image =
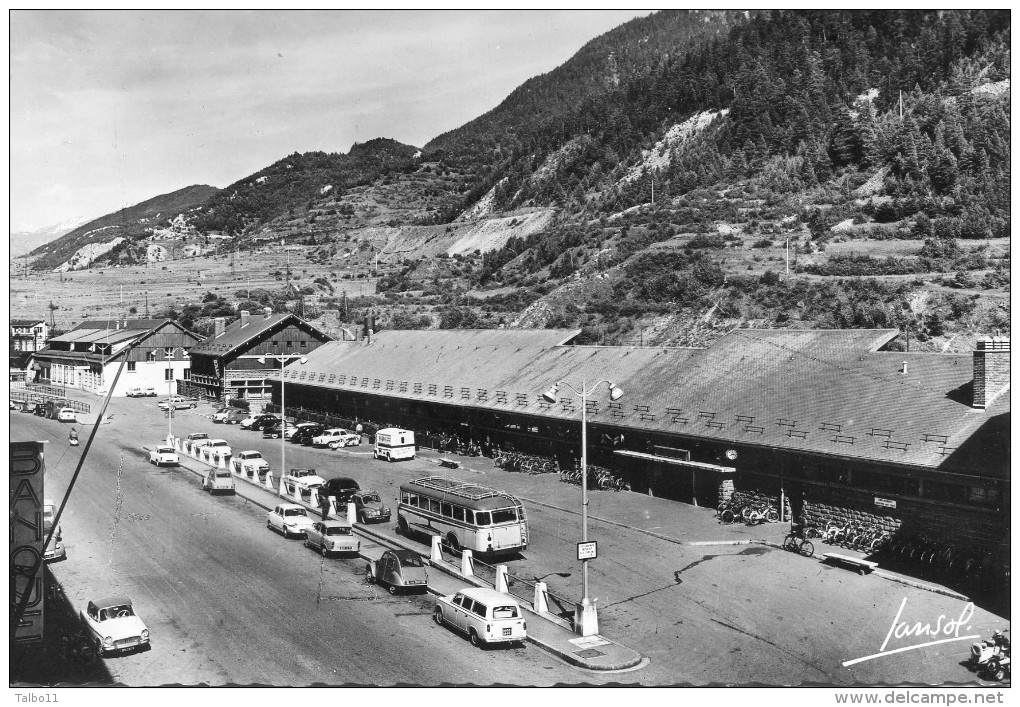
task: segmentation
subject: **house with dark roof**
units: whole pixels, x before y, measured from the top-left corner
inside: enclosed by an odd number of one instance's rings
[[[113,396],[124,396],[129,389],[153,387],[160,394],[176,393],[178,381],[186,381],[190,375],[189,350],[202,338],[171,319],[120,319],[107,321],[87,320],[64,334],[51,338],[44,349],[32,355],[29,371],[32,380],[103,395],[113,383],[120,366],[124,365],[113,392]]]
[[[940,538],[976,552],[1008,550],[1009,468],[1009,339],[983,338],[971,354],[903,353],[888,346],[900,335],[897,330],[765,330],[737,329],[705,348],[571,346],[576,330],[382,331],[370,341],[328,343],[284,371],[288,410],[306,410],[420,430],[438,430],[555,457],[567,463],[579,457],[581,412],[586,411],[590,460],[623,476],[634,490],[712,508],[735,491],[760,491],[783,501],[786,510],[820,524],[851,519],[910,536]],[[622,398],[610,400],[608,385],[598,385],[583,401],[574,391],[608,380],[625,392]],[[562,381],[551,402],[541,394]]]
[[[332,341],[332,337],[291,313],[275,313],[268,310],[257,314],[241,311],[239,320],[226,327],[224,318],[214,319],[214,333],[191,350],[192,369],[187,393],[226,402],[230,399],[247,400],[269,399],[270,393],[269,380],[278,378],[282,367],[309,354],[325,343]]]
[[[33,352],[41,350],[44,346],[50,332],[49,326],[44,319],[11,319],[10,324],[10,350],[17,352]]]

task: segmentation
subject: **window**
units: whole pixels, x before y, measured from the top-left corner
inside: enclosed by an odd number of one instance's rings
[[[445,502],[441,503],[441,515],[448,517],[452,517],[452,504]]]
[[[512,509],[503,509],[492,511],[492,523],[494,524],[514,522],[517,520],[517,516],[516,509],[510,508]]]
[[[469,509],[464,509],[465,522],[471,524],[475,524],[474,511]]]
[[[440,514],[440,502],[435,499],[429,499],[429,510],[434,513]]]
[[[462,595],[459,594],[454,597],[453,603],[458,606],[463,606],[465,601],[466,600],[469,604],[471,600],[468,600]]]
[[[485,526],[490,525],[490,516],[489,512],[475,512],[475,524],[481,526]]]
[[[305,340],[301,340],[300,342],[299,340],[299,348],[304,349],[306,348],[307,343]]]
[[[164,381],[174,381],[174,373],[172,368],[167,368],[164,372]]]
[[[288,349],[292,349],[293,347],[293,341],[291,340],[287,340],[286,343],[286,348]]]
[[[190,368],[184,368],[183,371],[183,380],[187,381],[191,380],[191,372]]]
[[[488,607],[476,600],[475,600],[470,610],[474,613],[482,617],[486,617],[488,609]]]
[[[146,360],[147,362],[151,362],[156,360],[156,354],[155,350],[151,350],[146,353]]]
[[[136,362],[134,361],[128,361],[127,364],[126,370],[129,372],[135,372],[136,370]]]
[[[510,605],[505,606],[498,606],[493,608],[493,619],[509,619],[518,618],[517,607]]]
[[[453,506],[453,513],[452,517],[456,520],[460,521],[464,521],[464,515],[465,509],[458,506]]]

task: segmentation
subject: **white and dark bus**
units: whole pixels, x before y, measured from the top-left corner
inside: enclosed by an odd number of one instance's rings
[[[397,516],[398,530],[406,535],[413,533],[441,537],[453,550],[470,549],[473,553],[490,555],[511,554],[525,550],[528,544],[528,528],[526,510],[519,499],[507,493],[460,480],[439,476],[430,476],[401,484]]]

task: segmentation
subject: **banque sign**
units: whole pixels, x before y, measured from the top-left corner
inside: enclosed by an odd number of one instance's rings
[[[12,630],[11,639],[16,642],[41,641],[43,633],[43,572],[42,567],[45,536],[43,514],[44,480],[43,442],[11,442],[10,447],[10,493],[9,497],[10,551],[11,603],[12,611],[28,591],[29,597],[26,609],[18,626]]]

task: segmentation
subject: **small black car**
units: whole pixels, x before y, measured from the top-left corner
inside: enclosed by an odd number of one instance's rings
[[[300,425],[290,438],[290,442],[307,446],[312,444],[312,439],[317,436],[323,433],[326,429],[324,425],[316,424],[311,425]]]
[[[355,480],[345,477],[339,477],[326,480],[325,484],[320,488],[318,492],[320,496],[334,497],[338,508],[345,507],[355,493],[360,490],[360,486]]]

